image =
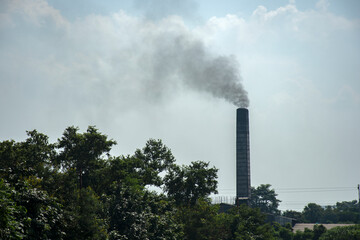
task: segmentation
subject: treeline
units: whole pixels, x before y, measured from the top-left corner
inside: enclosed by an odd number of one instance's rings
[[[291,226],[283,227],[279,226],[281,225],[274,223],[273,227],[275,231],[274,239],[293,240],[360,240],[360,225],[356,225],[341,227],[337,227],[327,230],[322,224],[314,225],[313,229],[307,229],[306,227],[304,231],[299,231],[299,230],[294,233],[289,230]],[[260,239],[262,238],[257,238]]]
[[[288,210],[281,213],[278,209],[279,204],[281,201],[277,199],[277,195],[274,189],[271,189],[271,184],[262,184],[256,188],[252,186],[251,198],[250,202],[251,206],[260,208],[261,212],[266,213],[288,217],[295,219],[297,222],[306,223],[321,223],[325,224],[334,223],[355,223],[360,224],[360,206],[357,200],[349,201],[337,202],[335,205],[321,206],[315,203],[311,203],[307,204],[301,212],[292,210]]]
[[[10,140],[0,142],[0,239],[220,239],[234,239],[238,236],[271,236],[264,225],[264,217],[259,211],[245,207],[235,210],[230,214],[218,214],[218,206],[211,205],[208,196],[212,193],[216,193],[217,185],[217,169],[204,162],[197,161],[185,166],[177,165],[171,151],[159,140],[150,139],[142,149],[137,149],[133,155],[123,156],[110,156],[110,151],[116,142],[100,132],[94,127],[89,127],[86,132],[80,133],[77,127],[68,127],[56,143],[50,143],[47,136],[34,130],[27,132],[28,138],[21,142]],[[155,186],[162,190],[158,192],[147,190]]]
[[[10,140],[0,142],[0,239],[157,239],[281,239],[295,239],[298,234],[292,233],[291,226],[284,227],[265,223],[265,215],[261,213],[260,208],[250,208],[244,205],[232,209],[227,213],[219,213],[219,205],[211,205],[208,195],[217,192],[217,169],[202,161],[193,162],[189,165],[178,166],[170,150],[159,140],[150,139],[142,149],[137,149],[133,155],[121,156],[110,156],[110,150],[117,143],[100,132],[95,127],[89,126],[86,132],[80,133],[77,127],[67,127],[62,136],[54,143],[50,143],[47,136],[34,130],[27,132],[28,138],[21,142]],[[153,187],[158,187],[159,191],[149,191]],[[259,205],[265,203],[258,198]]]
[[[284,216],[294,218],[299,222],[308,223],[322,223],[326,224],[333,223],[355,223],[360,224],[360,208],[359,203],[355,200],[349,201],[338,202],[333,206],[327,206],[323,207],[315,203],[310,203],[306,206],[302,212],[292,211],[294,210],[288,210],[282,213]]]

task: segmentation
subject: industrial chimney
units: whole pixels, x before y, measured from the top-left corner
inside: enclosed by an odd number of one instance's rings
[[[243,203],[249,204],[249,199],[251,194],[250,179],[250,153],[249,130],[249,116],[248,109],[244,108],[237,108],[236,127],[236,205],[239,205]]]

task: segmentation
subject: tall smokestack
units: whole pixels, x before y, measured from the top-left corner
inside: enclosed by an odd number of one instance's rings
[[[236,193],[237,205],[244,203],[248,203],[248,198],[249,200],[251,192],[250,181],[250,153],[249,130],[249,116],[248,109],[244,108],[237,108],[236,129]]]

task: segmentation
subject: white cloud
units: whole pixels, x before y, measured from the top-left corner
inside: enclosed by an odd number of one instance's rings
[[[275,10],[268,11],[265,6],[258,6],[258,8],[253,12],[253,16],[264,22],[270,21],[275,18],[281,16],[288,14],[294,14],[298,13],[298,11],[295,5],[291,4],[288,5],[283,7],[280,7]]]
[[[303,11],[298,10],[295,4],[291,3],[290,4],[270,10],[263,6],[259,6],[253,13],[252,17],[246,20],[236,15],[229,14],[223,17],[214,16],[208,20],[204,26],[199,27],[196,31],[198,35],[205,39],[206,43],[210,46],[214,44],[217,47],[223,50],[224,46],[231,49],[236,48],[248,47],[261,45],[269,43],[278,45],[273,45],[273,49],[279,50],[283,45],[284,49],[290,44],[297,44],[303,42],[313,43],[322,45],[331,42],[331,38],[335,38],[340,35],[350,33],[353,31],[359,31],[360,26],[358,21],[354,20],[350,20],[340,16],[338,16],[326,11],[309,10]]]
[[[54,22],[56,27],[65,27],[68,23],[62,16],[59,11],[50,6],[45,0],[4,0],[3,5],[6,13],[1,17],[7,19],[6,25],[10,22],[14,22],[15,18],[20,17],[27,21],[28,21],[37,26],[45,25],[49,20]]]

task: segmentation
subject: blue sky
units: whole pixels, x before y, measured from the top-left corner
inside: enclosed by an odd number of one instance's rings
[[[187,164],[196,160],[208,161],[219,168],[219,195],[235,195],[235,109],[232,97],[244,88],[250,101],[251,161],[252,186],[270,182],[280,196],[282,210],[289,209],[301,210],[306,203],[313,202],[323,205],[356,199],[360,165],[360,24],[360,2],[355,0],[335,1],[282,1],[234,1],[167,1],[163,0],[101,1],[18,0],[0,2],[0,106],[2,112],[0,122],[0,139],[24,140],[26,130],[36,129],[48,135],[55,142],[67,126],[74,125],[85,131],[88,125],[95,125],[103,132],[118,142],[112,154],[129,154],[142,147],[148,138],[160,138],[169,146],[180,164]],[[322,191],[290,193],[289,188],[299,191],[304,188],[318,188]]]

